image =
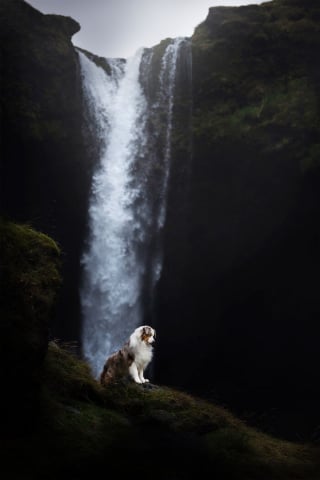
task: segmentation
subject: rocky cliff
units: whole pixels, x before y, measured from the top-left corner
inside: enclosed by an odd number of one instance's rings
[[[59,313],[51,328],[51,335],[72,339],[78,336],[79,322],[79,307],[78,290],[79,262],[86,221],[88,191],[90,187],[90,161],[85,149],[85,140],[82,134],[82,111],[81,88],[78,70],[77,54],[71,41],[72,36],[80,29],[79,23],[70,18],[54,15],[43,15],[22,0],[0,0],[1,88],[1,161],[0,198],[1,212],[19,221],[27,221],[40,230],[51,235],[60,244],[62,251],[64,288],[61,293]]]
[[[174,109],[173,156],[165,237],[164,268],[157,295],[156,324],[160,340],[155,361],[155,381],[185,388],[215,398],[242,413],[253,410],[279,412],[282,420],[288,418],[288,424],[280,425],[268,418],[267,426],[276,425],[277,430],[292,436],[304,432],[309,439],[319,421],[317,370],[320,302],[318,292],[320,190],[319,185],[320,124],[319,114],[320,71],[318,62],[320,8],[315,0],[276,0],[264,4],[233,8],[222,7],[210,9],[207,19],[196,28],[192,38],[192,92],[181,80]],[[79,340],[80,317],[78,292],[80,269],[79,263],[86,226],[87,204],[91,179],[92,160],[82,122],[83,112],[77,54],[70,38],[80,27],[73,19],[52,15],[43,15],[21,0],[0,0],[1,80],[1,211],[15,219],[29,222],[57,240],[62,250],[63,286],[55,320],[51,322],[49,334],[68,340]]]
[[[9,434],[18,431],[28,430],[32,428],[39,409],[39,396],[42,378],[42,365],[47,352],[49,335],[49,326],[54,316],[57,297],[61,286],[60,264],[60,250],[54,241],[49,237],[39,232],[34,231],[29,225],[22,225],[13,223],[0,219],[0,254],[1,264],[0,287],[0,375],[3,394],[0,403],[1,431]]]
[[[160,289],[158,330],[162,340],[162,349],[157,357],[159,380],[194,388],[246,410],[254,404],[264,412],[270,409],[301,412],[300,423],[307,425],[306,411],[316,411],[319,394],[317,371],[320,302],[318,293],[320,188],[319,164],[320,144],[320,71],[317,57],[320,44],[320,8],[316,1],[276,0],[265,4],[234,8],[222,7],[210,9],[206,20],[196,28],[192,37],[193,53],[193,92],[191,188],[188,205],[182,208],[187,221],[183,232],[177,232],[176,213],[180,204],[176,194],[177,184],[173,183],[168,221],[165,268]],[[177,157],[175,170],[178,174],[184,159]],[[173,338],[179,338],[179,349],[172,348]]]

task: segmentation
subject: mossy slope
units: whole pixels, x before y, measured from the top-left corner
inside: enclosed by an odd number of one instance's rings
[[[36,231],[27,225],[20,225],[0,219],[0,261],[1,265],[0,288],[0,339],[1,383],[3,387],[1,419],[2,426],[7,425],[9,429],[15,428],[16,423],[32,421],[32,412],[35,406],[40,380],[40,367],[46,353],[48,344],[50,319],[54,313],[54,307],[57,296],[57,292],[61,284],[60,269],[60,250],[54,241],[49,237]],[[8,408],[13,415],[8,415]]]
[[[113,475],[151,473],[154,479],[192,479],[199,475],[218,475],[226,478],[243,479],[316,480],[320,475],[319,449],[314,446],[285,442],[265,435],[248,427],[224,409],[180,391],[163,386],[153,385],[140,386],[132,383],[120,383],[104,388],[92,377],[89,366],[75,355],[76,345],[72,343],[62,344],[58,341],[48,341],[47,325],[60,283],[59,266],[59,249],[53,240],[25,225],[18,225],[2,220],[0,224],[1,240],[1,357],[2,391],[7,400],[1,407],[1,425],[7,427],[1,443],[1,474],[7,479],[17,480],[23,478],[29,480],[65,478],[76,480],[98,475]]]
[[[156,479],[175,478],[179,479],[192,478],[198,475],[218,475],[224,478],[248,479],[288,479],[315,480],[319,477],[320,469],[318,448],[286,442],[267,436],[248,427],[223,409],[180,391],[162,386],[151,385],[147,388],[133,384],[116,384],[107,388],[101,387],[91,376],[88,366],[73,355],[66,346],[51,343],[44,363],[41,410],[38,426],[32,434],[9,440],[2,448],[5,459],[2,469],[11,474],[10,478],[19,478],[23,472],[24,478],[61,478],[77,479],[98,474],[100,468],[107,475],[146,472]],[[18,463],[12,460],[19,457]]]

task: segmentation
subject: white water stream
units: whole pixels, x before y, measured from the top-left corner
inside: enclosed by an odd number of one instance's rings
[[[172,114],[177,56],[182,39],[175,39],[167,48],[162,59],[158,99],[166,104],[166,127],[162,163],[158,211],[154,220],[147,192],[149,166],[142,170],[141,165],[148,165],[148,137],[146,125],[150,111],[140,81],[140,64],[145,50],[140,50],[125,63],[119,60],[108,60],[111,76],[79,50],[84,96],[89,114],[90,127],[99,143],[100,157],[93,177],[89,211],[89,236],[86,249],[82,257],[83,277],[81,296],[83,322],[82,327],[82,347],[84,356],[91,366],[93,374],[97,377],[100,373],[107,356],[120,347],[134,329],[143,322],[143,294],[147,268],[153,268],[150,277],[155,284],[161,274],[161,261],[159,257],[147,262],[147,250],[151,224],[158,231],[163,228],[166,209],[166,193],[170,169]]]

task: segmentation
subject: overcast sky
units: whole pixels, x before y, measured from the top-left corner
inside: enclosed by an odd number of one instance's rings
[[[264,0],[143,0],[27,0],[28,3],[44,13],[55,13],[70,16],[79,22],[81,26],[80,32],[74,35],[72,40],[74,45],[86,49],[95,54],[106,57],[122,57],[127,58],[134,54],[138,48],[154,46],[162,40],[168,37],[191,36],[196,26],[206,18],[210,6],[231,6],[263,3]]]

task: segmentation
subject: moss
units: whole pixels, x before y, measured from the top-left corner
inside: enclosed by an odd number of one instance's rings
[[[102,467],[110,474],[117,473],[141,472],[141,462],[135,463],[137,458],[142,459],[144,468],[153,468],[157,457],[161,459],[153,472],[154,479],[164,479],[171,475],[175,478],[194,478],[195,473],[219,475],[240,479],[298,479],[311,480],[319,473],[318,448],[281,441],[249,428],[225,409],[175,389],[154,385],[142,386],[131,383],[120,383],[104,388],[92,378],[88,365],[72,351],[73,345],[51,342],[42,369],[43,378],[39,421],[35,430],[26,436],[7,439],[3,446],[4,460],[2,472],[9,471],[12,479],[21,477],[33,479],[64,477],[71,479],[86,478],[89,473],[97,474]],[[18,456],[22,461],[12,462]]]
[[[0,226],[1,237],[0,250],[2,271],[1,282],[1,300],[2,318],[6,317],[6,325],[11,318],[16,323],[16,327],[31,330],[29,321],[37,323],[43,322],[47,324],[50,309],[52,309],[61,280],[59,269],[60,265],[59,257],[60,253],[58,246],[51,238],[44,234],[36,231],[28,225],[20,225],[0,219]]]
[[[315,479],[317,474],[317,469],[315,461],[317,453],[317,448],[305,445],[301,445],[279,440],[248,428],[224,428],[206,435],[206,440],[212,453],[212,457],[221,470],[225,471],[231,478],[262,479],[276,479],[291,478],[302,479],[306,478]],[[237,470],[233,469],[235,464],[237,465]]]
[[[159,422],[173,432],[197,432],[202,433],[211,429],[214,430],[222,426],[236,422],[235,418],[222,408],[217,407],[179,391],[162,386],[161,387],[143,388],[134,384],[128,385],[122,384],[117,384],[107,388],[105,392],[106,398],[113,407],[129,415],[133,416],[140,422],[146,422],[150,421],[155,423]],[[168,415],[161,414],[166,411]]]
[[[28,225],[21,225],[0,219],[0,256],[1,266],[0,289],[0,355],[1,365],[0,372],[2,385],[6,392],[6,396],[3,402],[13,415],[8,415],[5,408],[1,412],[1,421],[3,425],[8,423],[10,428],[15,428],[15,421],[21,421],[32,422],[35,414],[34,409],[40,381],[40,370],[47,348],[50,321],[54,312],[54,307],[58,290],[61,285],[59,251],[57,244],[48,236],[34,230]]]
[[[196,141],[206,142],[209,148],[222,139],[255,143],[262,151],[269,152],[281,149],[288,152],[295,150],[293,159],[305,154],[303,144],[320,136],[320,125],[318,111],[319,97],[315,58],[313,56],[315,45],[319,44],[318,25],[311,11],[304,9],[301,3],[292,10],[284,5],[280,8],[272,3],[258,7],[226,8],[211,9],[206,21],[198,26],[193,36],[194,88],[195,100],[194,111],[194,133]],[[277,139],[272,137],[277,129]],[[274,13],[276,19],[270,22]]]
[[[44,365],[43,376],[46,388],[50,394],[58,398],[65,400],[69,398],[85,400],[95,399],[98,400],[102,398],[104,391],[96,381],[92,377],[88,364],[70,353],[70,350],[78,348],[76,344],[68,343],[64,343],[61,345],[59,341],[51,341],[49,344],[49,352]]]

